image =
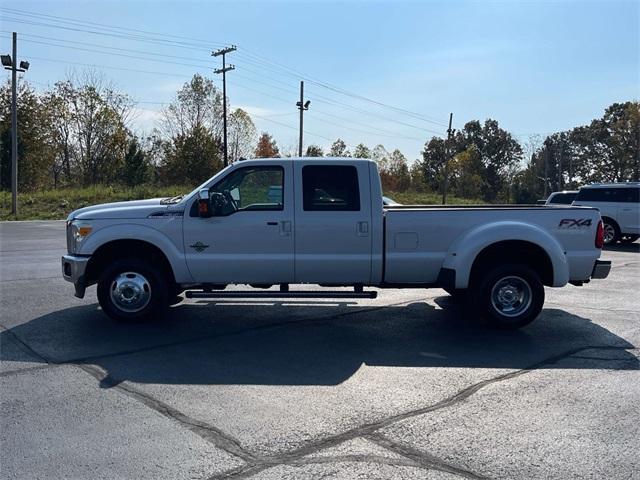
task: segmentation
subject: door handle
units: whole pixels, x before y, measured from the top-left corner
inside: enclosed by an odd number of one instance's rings
[[[369,223],[365,221],[361,221],[357,223],[357,230],[358,236],[368,236],[369,232]]]
[[[268,221],[265,223],[269,226],[277,226],[278,224],[278,222],[276,221]]]

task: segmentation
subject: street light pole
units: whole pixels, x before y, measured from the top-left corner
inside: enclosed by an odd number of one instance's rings
[[[13,57],[12,72],[12,106],[11,104],[12,126],[11,128],[12,132],[12,161],[11,174],[12,196],[12,208],[11,213],[16,216],[18,212],[17,199],[17,116],[17,70],[14,63],[17,61],[17,32],[13,32],[12,38],[13,42],[12,53]]]
[[[17,72],[25,72],[29,67],[29,62],[23,61],[17,66],[17,33],[13,31],[12,38],[12,56],[8,55],[1,55],[2,64],[5,69],[12,71],[12,92],[11,115],[11,146],[12,144],[11,155],[12,160],[11,169],[12,205],[11,214],[16,216],[18,212],[17,187],[18,189],[18,163],[17,154],[18,148],[17,125]]]
[[[300,111],[299,122],[299,147],[298,149],[299,157],[302,157],[303,145],[303,112],[309,109],[310,101],[304,102],[304,83],[302,80],[300,83],[300,100],[296,104]]]

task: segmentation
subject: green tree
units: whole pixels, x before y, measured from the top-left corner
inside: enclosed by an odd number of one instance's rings
[[[396,148],[391,154],[389,160],[388,174],[390,178],[389,182],[392,184],[389,186],[391,191],[405,191],[409,188],[411,181],[408,164],[405,156]]]
[[[309,145],[307,148],[305,153],[305,157],[320,157],[324,156],[324,154],[323,150],[320,146],[316,145]]]
[[[640,181],[640,101],[631,101],[624,103],[614,103],[606,109],[602,118],[594,120],[587,126],[574,128],[570,136],[575,149],[576,161],[576,174],[584,183],[603,182]]]
[[[351,157],[350,153],[346,144],[342,139],[338,138],[331,146],[329,151],[328,156],[335,157]]]
[[[202,126],[192,128],[186,136],[179,134],[170,141],[163,142],[164,158],[160,167],[160,174],[163,184],[183,184],[196,185],[201,183],[219,171],[222,167],[220,142],[208,129]]]
[[[509,180],[515,168],[519,165],[523,153],[520,144],[512,137],[510,133],[500,127],[497,121],[488,118],[483,124],[476,120],[468,122],[461,131],[456,134],[453,146],[455,153],[460,153],[472,146],[476,149],[484,168],[482,173],[483,185],[482,195],[485,201],[493,202],[497,199],[507,200],[509,195]]]
[[[149,177],[150,170],[150,166],[144,151],[140,147],[137,138],[132,138],[129,142],[127,151],[125,155],[121,176],[121,182],[129,186],[135,186],[145,183]]]
[[[18,125],[18,190],[33,190],[46,187],[55,182],[56,176],[54,169],[54,154],[51,139],[51,124],[47,115],[46,107],[31,86],[25,82],[20,82],[18,86],[18,101],[17,105]],[[0,89],[0,184],[3,189],[11,189],[11,91],[10,85],[7,81]]]
[[[238,108],[229,115],[228,124],[229,129],[228,134],[228,152],[231,164],[241,158],[247,158],[251,156],[255,149],[256,137],[256,128],[249,114],[242,109]]]
[[[447,151],[445,142],[442,138],[436,137],[432,137],[425,145],[422,154],[422,160],[420,164],[423,180],[429,189],[434,192],[441,191],[441,187],[443,180],[444,164],[447,157]]]
[[[451,171],[450,182],[451,190],[458,196],[464,198],[481,198],[485,188],[483,175],[485,170],[479,153],[473,144],[462,152],[458,153],[451,161],[449,170]]]
[[[223,100],[221,92],[215,87],[212,80],[204,77],[199,74],[195,74],[190,81],[185,83],[177,93],[175,99],[163,112],[163,117],[161,123],[163,133],[170,138],[185,137],[197,129],[204,129],[218,139],[222,136],[223,115]]]
[[[132,108],[132,102],[128,96],[116,90],[98,74],[90,71],[57,83],[48,98],[49,111],[54,113],[54,121],[57,131],[54,137],[58,154],[63,156],[63,169],[67,161],[72,175],[85,185],[118,180],[128,145],[130,133],[126,125]]]
[[[370,150],[367,146],[362,143],[360,143],[355,147],[353,155],[354,158],[361,158],[370,159],[372,155]]]

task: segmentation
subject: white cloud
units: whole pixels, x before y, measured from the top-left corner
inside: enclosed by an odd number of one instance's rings
[[[155,128],[162,115],[160,110],[154,110],[136,107],[132,110],[131,120],[131,124],[134,130],[140,131],[149,132]]]

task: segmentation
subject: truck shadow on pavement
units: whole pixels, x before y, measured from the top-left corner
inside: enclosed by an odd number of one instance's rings
[[[604,251],[626,252],[633,253],[640,253],[640,243],[636,242],[632,243],[620,243],[609,245],[604,248]]]
[[[348,379],[364,365],[398,367],[522,369],[526,368],[601,369],[640,369],[640,362],[628,349],[635,348],[632,344],[588,319],[557,309],[545,309],[540,318],[527,328],[517,331],[494,330],[469,318],[470,314],[447,297],[435,298],[437,307],[423,301],[396,306],[366,306],[341,303],[261,302],[197,302],[174,307],[165,319],[152,324],[119,325],[105,317],[96,305],[78,306],[50,313],[0,333],[1,357],[4,362],[65,363],[98,365],[108,373],[108,380],[103,380],[102,386],[109,387],[124,381],[161,384],[336,385]],[[589,352],[597,350],[609,356],[611,361],[585,362]],[[554,361],[565,355],[560,365]]]

